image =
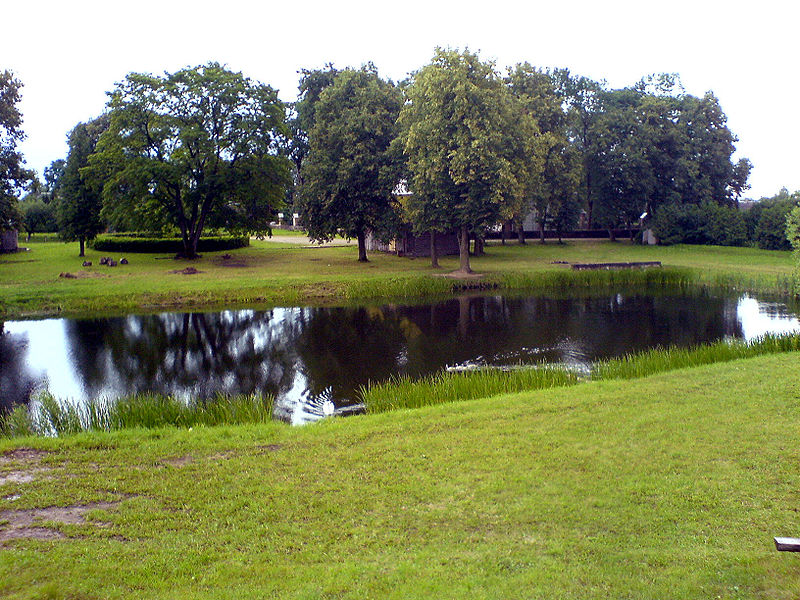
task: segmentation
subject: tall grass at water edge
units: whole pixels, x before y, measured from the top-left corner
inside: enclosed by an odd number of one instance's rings
[[[46,436],[72,434],[84,431],[106,431],[137,427],[150,428],[169,426],[184,427],[246,424],[272,421],[273,401],[272,396],[252,395],[231,396],[219,395],[206,401],[197,400],[187,402],[171,396],[142,394],[116,400],[96,399],[81,403],[59,400],[47,392],[41,392],[29,406],[18,406],[4,417],[0,415],[0,434],[10,437],[30,435]]]
[[[800,333],[777,335],[768,334],[757,338],[749,342],[742,340],[719,340],[715,342],[686,348],[674,347],[653,349],[595,363],[591,371],[591,379],[631,379],[671,370],[753,357],[761,355],[794,351],[800,351]]]
[[[648,288],[679,288],[693,284],[696,280],[691,270],[679,268],[648,268],[638,269],[579,271],[568,270],[524,272],[519,271],[489,274],[481,278],[470,280],[455,279],[447,277],[396,277],[349,282],[343,295],[350,301],[374,298],[422,298],[434,296],[447,295],[467,289],[543,290],[554,291],[583,289],[588,290],[605,290],[609,288],[640,286]]]
[[[576,271],[572,270],[542,271],[536,272],[508,272],[501,275],[499,281],[501,287],[509,289],[533,289],[556,290],[594,289],[599,290],[610,288],[640,286],[648,288],[654,287],[675,289],[692,285],[697,281],[695,275],[690,269],[669,267],[659,268],[625,269],[605,269]]]
[[[508,370],[490,369],[481,369],[465,373],[438,372],[416,380],[407,375],[395,377],[384,383],[374,384],[361,388],[359,393],[368,413],[384,412],[402,408],[416,408],[448,402],[481,398],[508,392],[531,390],[571,385],[579,381],[579,376],[565,367],[555,366],[542,368],[524,368]]]
[[[398,377],[381,384],[374,384],[361,389],[360,394],[368,412],[375,413],[404,408],[414,408],[448,402],[482,398],[500,394],[571,385],[585,379],[584,375],[562,366],[532,366],[528,368],[518,368],[505,371],[497,369],[481,369],[460,373],[441,372],[416,380],[406,376]],[[720,340],[714,343],[686,348],[658,348],[593,363],[589,377],[594,380],[632,379],[676,369],[783,352],[800,351],[800,334],[766,335],[749,342],[741,340]]]

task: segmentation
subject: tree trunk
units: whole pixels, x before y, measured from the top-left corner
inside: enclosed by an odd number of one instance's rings
[[[501,236],[501,245],[505,245],[506,225],[504,221],[501,226],[500,234]]]
[[[188,239],[188,244],[184,241],[184,258],[191,259],[198,258],[197,250],[201,231],[197,230],[191,234]]]
[[[524,226],[523,222],[520,222],[518,226],[517,232],[518,238],[518,242],[523,245],[526,244],[525,237]]]
[[[540,241],[541,245],[546,243],[545,236],[544,222],[540,222]]]
[[[484,256],[485,254],[484,245],[485,247],[485,240],[481,237],[476,236],[474,246],[474,256]]]
[[[460,266],[459,270],[463,273],[472,273],[470,266],[469,250],[470,238],[468,228],[465,224],[460,228],[458,237],[459,245],[459,252]]]
[[[26,241],[29,242],[31,239],[32,234],[29,230],[27,233],[27,237]]]
[[[616,238],[613,227],[612,229],[610,226],[608,229],[609,234],[609,238],[611,242],[616,242]]]
[[[85,238],[83,237],[79,237],[79,246],[80,248],[79,257],[84,257],[85,255]]]
[[[358,262],[368,262],[366,251],[365,234],[363,229],[358,231],[357,235],[358,247]]]
[[[431,229],[430,234],[430,245],[431,267],[434,268],[440,268],[438,260],[438,253],[436,243],[436,231]]]

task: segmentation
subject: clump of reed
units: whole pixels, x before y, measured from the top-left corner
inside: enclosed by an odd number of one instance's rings
[[[371,384],[360,389],[359,393],[368,413],[380,413],[402,408],[415,408],[449,402],[481,398],[498,394],[571,385],[579,381],[579,375],[563,366],[545,366],[507,370],[493,369],[480,369],[456,373],[443,371],[417,379],[406,376],[393,377],[385,383]]]
[[[768,334],[748,342],[743,340],[721,340],[712,343],[683,348],[675,347],[653,349],[595,363],[592,368],[592,379],[631,379],[676,369],[722,362],[768,354],[800,350],[800,334],[774,335]]]
[[[629,289],[638,287],[647,289],[658,288],[667,288],[674,289],[689,286],[695,282],[695,275],[688,269],[669,267],[660,268],[595,270],[577,271],[569,270],[547,271],[528,273],[515,272],[502,274],[500,283],[502,287],[509,289],[519,289],[566,290],[598,290],[615,289],[623,286]]]
[[[41,392],[29,405],[18,406],[4,416],[0,416],[0,433],[8,437],[32,435],[45,436],[57,436],[89,431],[108,431],[129,428],[153,428],[169,426],[182,427],[247,424],[272,421],[273,397],[254,394],[234,396],[218,395],[208,400],[185,401],[175,397],[150,394],[141,394],[115,400],[95,399],[82,403],[59,400],[48,392]]]

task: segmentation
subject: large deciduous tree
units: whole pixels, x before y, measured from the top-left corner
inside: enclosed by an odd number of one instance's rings
[[[22,116],[17,106],[21,98],[20,91],[23,84],[14,77],[12,72],[7,70],[0,72],[0,230],[8,228],[16,228],[20,222],[20,215],[17,205],[17,199],[27,182],[31,180],[33,174],[24,167],[24,160],[22,154],[17,150],[17,146],[25,137],[22,128]]]
[[[541,242],[545,243],[545,226],[549,224],[556,225],[560,229],[568,225],[576,203],[581,174],[578,154],[567,138],[566,117],[553,78],[550,73],[535,69],[528,62],[517,65],[509,71],[506,81],[511,91],[528,115],[536,121],[540,134],[537,138],[537,153],[523,159],[530,163],[536,176],[526,178],[522,199],[514,216],[519,222],[519,241],[524,244],[524,234],[522,223],[526,213],[534,208],[539,228]]]
[[[68,137],[69,152],[62,175],[58,179],[58,192],[56,196],[57,213],[60,235],[65,241],[79,241],[79,256],[85,256],[85,242],[92,239],[105,228],[101,218],[102,201],[101,186],[98,182],[87,176],[86,169],[89,158],[95,150],[100,136],[107,130],[109,122],[108,114],[104,115],[86,123],[79,123],[70,133]]]
[[[302,69],[300,82],[298,88],[298,99],[291,107],[292,111],[288,123],[290,130],[290,135],[286,152],[293,165],[293,172],[295,183],[298,188],[302,185],[302,165],[310,149],[309,140],[309,133],[316,122],[316,105],[324,89],[332,85],[339,71],[330,63],[323,69]]]
[[[402,157],[392,144],[397,136],[397,119],[403,103],[402,93],[395,85],[380,78],[374,66],[368,65],[358,70],[348,69],[338,72],[333,82],[322,91],[314,109],[314,124],[309,133],[309,150],[301,169],[303,183],[298,201],[302,220],[311,238],[320,241],[329,240],[340,231],[358,241],[358,261],[367,261],[365,237],[369,230],[379,236],[391,232],[396,220],[396,203],[393,192],[398,183]]]
[[[193,259],[197,254],[197,243],[206,226],[224,227],[232,231],[261,234],[270,232],[269,224],[284,199],[289,177],[288,160],[278,155],[277,138],[288,133],[284,106],[270,86],[253,81],[214,62],[162,76],[132,73],[110,93],[110,125],[91,161],[93,175],[106,181],[103,192],[107,212],[130,211],[159,223],[168,222],[179,229],[183,242],[183,255]]]
[[[470,273],[469,236],[496,223],[511,201],[517,200],[522,192],[521,178],[533,175],[522,156],[531,154],[536,126],[515,101],[491,62],[482,62],[476,53],[437,48],[431,63],[415,73],[407,89],[407,101],[399,118],[404,129],[403,139],[414,195],[411,201],[417,213],[431,219],[431,228],[443,222],[459,231],[460,271]]]

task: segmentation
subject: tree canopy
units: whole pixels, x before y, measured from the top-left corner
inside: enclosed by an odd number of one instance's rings
[[[469,236],[497,222],[507,203],[520,197],[524,177],[531,176],[528,159],[533,152],[536,124],[516,103],[491,62],[482,62],[476,53],[437,48],[431,63],[416,72],[406,90],[408,99],[399,118],[404,129],[403,140],[414,195],[410,203],[413,211],[422,218],[429,219],[431,229],[455,228],[459,231],[460,269],[469,273]]]
[[[19,227],[20,221],[20,215],[17,205],[17,199],[24,187],[32,177],[32,173],[24,167],[24,159],[21,153],[17,150],[17,146],[25,137],[22,127],[22,116],[17,106],[21,98],[20,91],[23,85],[9,70],[0,72],[0,229]]]
[[[90,162],[92,177],[104,182],[103,194],[107,215],[112,216],[120,211],[137,215],[151,222],[177,227],[183,239],[185,257],[196,257],[198,241],[205,226],[225,227],[230,230],[260,234],[269,233],[271,221],[282,204],[289,181],[288,160],[278,155],[277,137],[287,134],[285,109],[270,86],[254,82],[215,63],[209,63],[162,76],[131,73],[110,93],[108,130],[101,138]]]
[[[92,239],[105,228],[101,219],[102,197],[100,184],[88,177],[85,170],[102,134],[107,130],[109,123],[108,115],[104,115],[86,123],[79,123],[70,133],[68,137],[69,153],[62,173],[58,180],[58,192],[56,199],[60,236],[67,241],[79,241],[79,256],[85,256],[85,242]]]
[[[309,135],[309,150],[301,169],[303,183],[299,199],[299,211],[310,238],[322,241],[329,240],[340,231],[358,240],[359,261],[367,261],[365,238],[368,230],[381,237],[382,232],[394,231],[396,213],[393,192],[399,181],[400,155],[392,146],[397,134],[397,119],[404,101],[401,92],[395,85],[380,78],[372,64],[357,70],[347,69],[337,73],[333,82],[322,90],[314,106],[314,120]]]

